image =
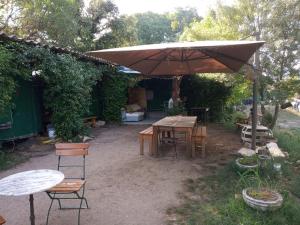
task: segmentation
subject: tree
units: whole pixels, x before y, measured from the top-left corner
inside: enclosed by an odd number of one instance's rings
[[[193,22],[199,21],[203,18],[198,15],[196,8],[192,8],[186,7],[188,8],[176,8],[176,11],[168,14],[168,18],[169,18],[171,22],[171,26],[172,30],[176,35],[178,40],[181,34],[185,29],[187,27]]]
[[[8,33],[34,40],[38,40],[44,42],[77,49],[83,51],[90,50],[95,48],[95,41],[99,40],[104,35],[110,32],[112,26],[116,27],[117,22],[114,21],[118,18],[118,8],[111,0],[91,0],[89,6],[85,9],[83,0],[50,0],[2,0],[5,2],[0,4],[0,29]]]
[[[193,23],[181,38],[188,39],[194,39],[198,38],[205,39],[209,37],[215,37],[219,35],[227,39],[231,39],[229,34],[238,33],[238,38],[243,39],[265,40],[267,42],[262,49],[256,53],[256,72],[258,76],[259,84],[259,92],[261,99],[262,112],[264,113],[264,101],[271,101],[275,106],[273,117],[272,127],[275,126],[278,115],[280,105],[292,95],[298,84],[299,74],[299,37],[300,5],[300,0],[276,0],[272,1],[266,0],[257,0],[253,1],[243,0],[238,0],[234,6],[227,6],[219,5],[214,14],[210,14],[210,16],[199,23]],[[288,91],[283,89],[289,83]]]
[[[136,18],[131,16],[121,16],[121,17],[114,20],[111,24],[110,28],[110,32],[108,32],[104,34],[96,41],[95,42],[95,48],[97,49],[112,48],[128,46],[138,44],[137,31],[136,27],[135,26],[136,22]]]
[[[141,44],[149,44],[166,42],[170,42],[175,40],[175,34],[172,30],[171,25],[171,21],[168,19],[166,14],[158,14],[150,12],[146,12],[148,13],[138,14],[135,15],[137,21],[136,24],[138,43]]]
[[[72,0],[63,1],[59,0],[45,1],[47,0],[37,0],[33,1],[27,0],[22,1],[15,1],[15,7],[20,8],[20,17],[15,21],[16,25],[15,34],[28,38],[36,40],[40,40],[44,42],[58,44],[64,46],[68,46],[72,47],[75,46],[75,40],[77,36],[78,24],[78,19],[80,15],[80,8],[81,6],[80,1]]]

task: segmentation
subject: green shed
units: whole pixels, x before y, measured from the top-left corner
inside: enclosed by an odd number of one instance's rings
[[[13,106],[0,115],[0,141],[6,141],[24,138],[30,137],[35,135],[42,131],[42,88],[35,82],[22,80],[18,82],[18,86],[13,101]]]

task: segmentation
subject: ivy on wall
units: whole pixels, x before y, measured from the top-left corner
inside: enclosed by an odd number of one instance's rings
[[[25,57],[17,52],[24,51],[25,47],[14,43],[4,44],[2,42],[2,46],[0,43],[0,102],[0,113],[2,113],[8,108],[13,107],[12,102],[13,95],[18,84],[17,81],[18,78],[29,79],[28,73],[29,69],[25,61]]]
[[[121,108],[125,107],[125,106],[127,102],[127,90],[129,86],[129,84],[131,80],[128,76],[124,74],[120,75],[121,74],[117,74],[115,75],[110,75],[104,76],[102,85],[103,106],[103,115],[105,119],[105,120],[109,121],[120,122],[121,120]]]
[[[32,47],[14,43],[1,43],[0,54],[0,82],[1,86],[0,99],[1,107],[4,109],[11,104],[11,100],[15,91],[16,84],[16,80],[20,78],[36,79],[30,75],[35,71],[36,76],[45,83],[44,96],[44,105],[51,113],[51,122],[53,123],[57,136],[66,141],[71,140],[84,132],[83,117],[88,111],[91,100],[91,96],[92,88],[96,81],[101,79],[103,73],[109,69],[105,66],[97,66],[94,64],[80,61],[68,54],[56,54],[47,49],[39,47]],[[5,66],[9,64],[9,69]]]
[[[210,118],[214,120],[219,119],[222,115],[223,107],[230,96],[231,91],[230,87],[225,86],[225,84],[221,82],[211,79],[205,77],[201,77],[197,75],[187,76],[182,79],[181,86],[181,92],[180,94],[182,99],[186,99],[185,106],[189,112],[193,107],[210,107]]]

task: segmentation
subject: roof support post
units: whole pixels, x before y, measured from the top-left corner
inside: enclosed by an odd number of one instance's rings
[[[256,150],[256,137],[257,119],[257,102],[258,76],[258,70],[260,67],[259,54],[257,51],[254,56],[253,75],[253,97],[252,116],[252,139],[251,148],[254,150]]]
[[[174,104],[174,106],[178,106],[178,101],[180,97],[180,86],[182,78],[182,76],[174,76],[172,80],[172,97]]]
[[[257,119],[257,77],[254,70],[253,85],[253,97],[252,114],[252,140],[251,147],[254,151],[256,148],[256,137]]]

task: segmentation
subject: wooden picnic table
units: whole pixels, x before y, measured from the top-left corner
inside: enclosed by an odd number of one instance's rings
[[[157,156],[158,154],[158,127],[161,126],[166,126],[171,128],[175,128],[175,131],[184,132],[186,133],[187,140],[187,147],[188,155],[192,157],[196,156],[195,155],[195,151],[192,148],[192,136],[193,130],[196,125],[197,121],[197,117],[195,116],[168,116],[152,124],[153,128],[153,136],[152,153]]]

